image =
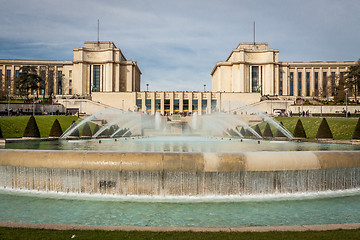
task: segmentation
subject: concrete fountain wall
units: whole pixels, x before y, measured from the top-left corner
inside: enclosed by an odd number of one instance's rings
[[[196,196],[217,195],[232,195],[304,192],[351,189],[360,187],[360,155],[357,151],[327,152],[309,152],[305,151],[277,152],[217,153],[131,153],[109,152],[69,151],[37,150],[0,150],[0,188],[79,193],[102,193],[124,195]]]

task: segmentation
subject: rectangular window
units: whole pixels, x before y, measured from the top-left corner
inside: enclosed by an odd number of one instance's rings
[[[331,95],[334,96],[335,94],[336,83],[335,82],[336,79],[335,72],[331,72]]]
[[[282,90],[279,91],[279,92],[280,97],[281,96],[283,95]]]
[[[0,89],[2,86],[2,70],[0,70]]]
[[[302,72],[298,72],[298,96],[302,96],[301,95],[302,90],[301,92],[302,89]]]
[[[19,70],[16,70],[15,73],[15,77],[19,77]]]
[[[292,72],[290,72],[290,84],[289,82],[290,86],[290,96],[293,96],[294,94],[294,73]]]
[[[165,99],[164,102],[164,107],[165,115],[170,115],[170,99]]]
[[[252,66],[252,92],[259,92],[259,67],[257,66]]]
[[[192,110],[193,112],[198,111],[198,100],[196,99],[195,101],[193,98],[192,103]]]
[[[48,75],[48,95],[50,95],[50,96],[54,94],[54,71],[50,69],[49,68]]]
[[[174,113],[178,113],[180,108],[179,107],[179,99],[174,99]]]
[[[146,99],[145,102],[146,107],[146,111],[149,112],[151,111],[151,99]]]
[[[202,112],[205,113],[206,113],[207,107],[207,100],[202,100]]]
[[[316,74],[314,76],[315,80],[314,78],[315,82],[315,95],[318,95],[319,89],[318,84],[319,76],[318,72],[313,73]]]
[[[100,90],[100,65],[94,65],[93,68],[93,81],[92,92],[99,92]]]
[[[11,74],[11,70],[6,70],[6,87],[10,86],[11,82],[10,84]]]
[[[58,71],[58,75],[57,88],[57,94],[62,94],[62,89],[63,91],[62,86],[62,77],[63,79],[62,71]]]
[[[306,72],[306,96],[310,96],[310,72]]]
[[[69,70],[69,76],[71,79],[72,75],[72,70]]]
[[[327,73],[325,72],[323,72],[323,90],[326,96],[327,88]]]
[[[159,99],[155,99],[155,111],[160,111],[161,109],[161,100]]]
[[[142,111],[142,99],[136,99],[136,103],[137,111]]]
[[[188,112],[189,110],[189,100],[185,99],[184,101],[183,99],[183,110],[184,112]]]
[[[215,100],[211,100],[211,112],[215,112],[216,110],[217,105],[217,101]]]
[[[69,95],[73,94],[72,93],[72,89],[70,87],[69,91]]]

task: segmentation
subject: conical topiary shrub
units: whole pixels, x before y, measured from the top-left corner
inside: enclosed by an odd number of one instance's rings
[[[92,135],[91,129],[88,123],[86,122],[84,125],[83,129],[82,130],[82,135],[80,136],[87,137],[91,137]]]
[[[244,137],[248,137],[251,138],[255,137],[253,133],[248,129],[246,129],[245,132]]]
[[[77,127],[70,135],[70,136],[75,137],[80,137],[79,131]],[[71,126],[73,128],[75,128],[77,125],[75,121],[74,120]]]
[[[261,137],[262,135],[262,134],[258,124],[255,126],[255,130],[254,128],[255,132],[257,132]]]
[[[353,139],[360,139],[360,117],[359,119],[353,133],[352,138]]]
[[[55,120],[51,128],[49,135],[49,137],[59,137],[61,136],[63,132],[62,130],[59,122],[58,119],[55,119]]]
[[[275,136],[275,137],[280,138],[286,137],[280,129],[277,129]],[[280,124],[284,129],[284,126],[282,122],[280,122]]]
[[[24,137],[29,137],[40,138],[40,132],[38,127],[34,116],[31,116],[24,131],[23,136]]]
[[[102,137],[108,137],[109,135],[108,131],[109,133],[109,129],[105,129],[100,135]]]
[[[100,128],[99,125],[96,124],[95,129],[94,127],[93,134],[94,134],[98,131],[99,131]]]
[[[110,136],[115,133],[115,127],[112,125],[109,129],[108,133],[109,135]]]
[[[273,134],[270,127],[269,123],[267,123],[264,130],[263,135],[263,137],[268,138],[273,138]]]
[[[299,119],[294,130],[294,137],[299,138],[306,138],[306,133],[302,123],[300,119]]]
[[[240,131],[240,132],[244,137],[245,135],[245,130],[243,126]]]
[[[333,136],[333,135],[327,122],[325,118],[324,117],[318,129],[316,136],[316,138],[331,138],[332,140]]]

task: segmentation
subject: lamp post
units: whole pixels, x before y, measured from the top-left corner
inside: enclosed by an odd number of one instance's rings
[[[8,116],[10,116],[10,97],[11,87],[9,84],[8,89]]]
[[[345,93],[346,97],[345,97],[346,111],[345,116],[347,119],[348,115],[348,110],[347,101],[347,97],[348,89],[345,89]]]
[[[204,92],[206,92],[206,84],[204,84]]]
[[[149,84],[146,84],[147,89],[147,93],[148,91]]]

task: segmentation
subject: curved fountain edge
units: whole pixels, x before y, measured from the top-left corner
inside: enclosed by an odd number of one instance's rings
[[[324,231],[335,230],[344,229],[342,230],[360,229],[360,223],[333,224],[315,225],[303,225],[281,226],[253,226],[231,227],[181,227],[159,226],[117,226],[95,225],[82,225],[60,224],[37,223],[15,222],[0,222],[0,227],[21,228],[43,229],[56,230],[94,230],[117,231],[141,231],[164,232],[175,231],[210,232],[266,232],[275,231],[279,232],[288,231],[294,231],[298,232],[303,231]]]
[[[349,168],[360,167],[360,151],[297,151],[275,152],[251,152],[229,153],[210,153],[154,152],[109,152],[87,151],[72,151],[38,150],[0,149],[0,166],[18,166],[36,168],[82,169],[87,170],[141,171],[198,172],[223,172],[246,171],[282,171],[301,170],[322,169]]]

